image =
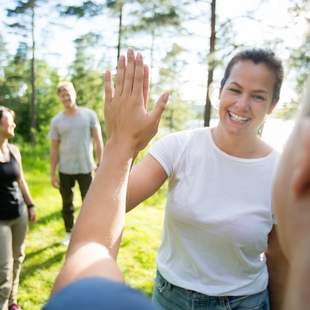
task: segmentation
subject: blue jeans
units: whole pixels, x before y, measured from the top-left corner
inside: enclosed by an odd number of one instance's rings
[[[242,310],[269,310],[269,298],[267,289],[262,292],[253,295],[239,296],[210,296],[197,292],[176,286],[170,283],[161,276],[159,272],[157,272],[156,280],[152,300],[154,304],[158,309],[169,310]]]

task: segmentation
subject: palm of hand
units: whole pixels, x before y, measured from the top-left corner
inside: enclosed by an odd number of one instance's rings
[[[108,130],[109,138],[128,144],[135,152],[140,150],[145,147],[150,140],[157,132],[161,115],[164,110],[168,97],[167,93],[163,94],[159,99],[153,111],[148,112],[146,106],[148,91],[148,69],[143,63],[143,59],[140,53],[135,57],[133,50],[129,49],[127,54],[128,62],[126,66],[125,57],[121,56],[118,63],[115,90],[112,81],[111,74],[108,70],[105,75],[105,107],[104,111]]]

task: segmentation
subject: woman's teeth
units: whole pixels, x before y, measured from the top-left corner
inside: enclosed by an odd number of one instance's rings
[[[232,120],[237,121],[243,123],[247,122],[249,119],[250,118],[243,117],[231,112],[228,112],[229,115]]]

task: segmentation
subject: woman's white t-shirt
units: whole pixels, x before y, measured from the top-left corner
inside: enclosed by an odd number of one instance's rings
[[[230,156],[219,149],[214,143],[210,128],[202,128],[169,135],[155,143],[150,149],[150,153],[161,165],[169,177],[169,190],[165,212],[164,227],[162,241],[157,258],[158,270],[172,284],[212,296],[236,296],[254,294],[264,290],[268,283],[268,274],[265,259],[262,253],[266,250],[268,237],[273,225],[271,206],[272,181],[277,160],[279,155],[274,151],[265,157],[253,159],[247,159]]]

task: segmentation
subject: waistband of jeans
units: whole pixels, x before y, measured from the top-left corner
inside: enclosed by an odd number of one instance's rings
[[[187,294],[189,295],[202,296],[206,298],[214,299],[231,300],[235,299],[236,298],[244,297],[254,295],[264,294],[267,290],[267,289],[264,290],[260,292],[255,293],[248,295],[241,295],[233,296],[235,295],[230,295],[224,296],[226,295],[216,296],[208,295],[204,293],[199,292],[194,290],[189,289],[178,286],[171,283],[157,270],[157,276],[162,279],[162,280],[167,282],[167,288],[170,289],[175,288],[181,290],[183,290]]]

